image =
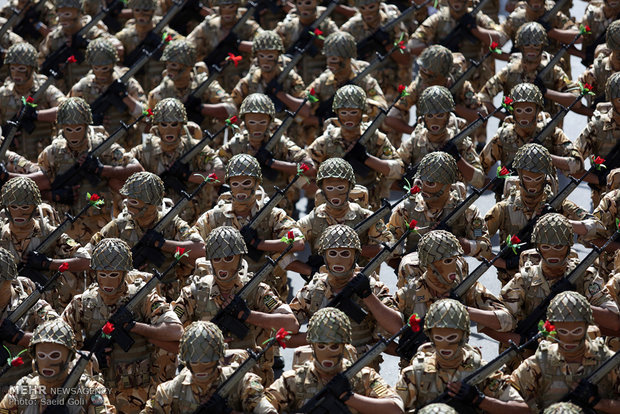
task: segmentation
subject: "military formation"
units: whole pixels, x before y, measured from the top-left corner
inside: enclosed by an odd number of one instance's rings
[[[590,0],[579,17],[568,0],[448,0],[432,1],[327,0],[7,0],[0,10],[0,187],[0,414],[115,413],[513,413],[580,414],[620,412],[620,0]],[[469,338],[476,332],[496,345],[488,361]],[[573,190],[588,184],[592,203],[568,201]],[[578,115],[581,130],[566,134],[564,119],[570,111]],[[482,196],[495,200],[488,211],[480,210]],[[497,274],[498,290],[484,284]]]

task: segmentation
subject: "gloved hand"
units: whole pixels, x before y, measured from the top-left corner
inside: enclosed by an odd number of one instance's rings
[[[469,31],[473,29],[477,26],[476,22],[476,18],[470,13],[465,13],[459,20],[459,22],[462,26],[463,27]]]
[[[148,246],[158,248],[158,249],[162,247],[166,240],[164,236],[160,233],[151,229],[149,229],[145,234],[143,240],[144,243]]]
[[[553,29],[549,21],[538,20],[537,22],[544,27],[546,32],[548,32]]]
[[[451,155],[457,162],[461,159],[461,155],[458,149],[456,144],[451,140],[447,142],[446,142],[443,148],[443,151]]]
[[[189,165],[187,164],[176,161],[170,167],[167,172],[171,175],[176,177],[182,181],[187,181],[192,174],[189,168]]]
[[[104,166],[98,157],[93,157],[89,155],[84,161],[83,166],[85,170],[89,173],[100,177],[103,170]]]
[[[576,387],[571,394],[571,401],[584,408],[591,408],[595,406],[601,399],[598,389],[597,385],[588,382],[582,379]]]
[[[435,230],[443,230],[452,233],[452,231],[451,227],[446,224],[442,221],[441,221],[437,223],[437,225],[432,229]]]
[[[38,115],[38,111],[33,107],[29,105],[26,105],[24,109],[23,118],[21,119],[25,122],[33,122],[39,120],[37,119]]]
[[[347,401],[353,394],[351,385],[349,381],[342,373],[339,373],[331,379],[327,387],[334,392],[332,393],[342,400],[342,402]],[[342,398],[339,397],[344,394]]]
[[[257,153],[256,153],[255,157],[259,162],[262,165],[269,167],[273,164],[274,161],[272,153],[264,148],[261,147]]]
[[[52,260],[45,255],[41,253],[34,251],[30,251],[27,256],[26,266],[33,269],[40,270],[49,270]]]
[[[356,143],[347,155],[351,157],[356,159],[362,163],[364,163],[369,157],[365,147],[358,142],[356,142]]]
[[[368,277],[362,273],[360,273],[351,280],[353,291],[362,299],[366,298],[371,295],[371,291],[370,282]]]
[[[221,397],[218,393],[213,393],[209,400],[201,405],[197,411],[207,413],[227,413],[232,412],[230,408],[226,399]]]
[[[457,400],[472,406],[474,407],[478,407],[485,397],[484,393],[483,393],[476,387],[463,382],[462,381],[458,393],[453,397]]]
[[[0,340],[8,342],[12,344],[16,344],[22,339],[25,334],[25,332],[12,322],[8,319],[5,318],[0,325]]]
[[[250,315],[251,311],[248,306],[244,299],[238,296],[235,296],[228,306],[228,312],[233,316],[240,319],[244,323]],[[240,313],[241,317],[239,318]]]
[[[281,84],[277,81],[277,77],[274,77],[267,85],[265,90],[265,94],[275,96],[278,92],[282,90],[283,85]]]
[[[537,75],[533,83],[536,86],[540,89],[541,93],[543,95],[543,99],[547,91],[547,88],[544,83],[542,79],[538,76]]]
[[[7,182],[9,178],[9,173],[4,164],[5,163],[0,163],[0,186]]]
[[[505,259],[506,266],[506,270],[513,270],[518,269],[519,265],[519,263],[520,255],[518,255],[510,254],[512,255]]]
[[[248,226],[244,226],[240,231],[242,236],[243,236],[244,240],[247,245],[253,245],[254,241],[258,240],[258,235],[257,231],[253,229]]]
[[[110,321],[113,325],[121,327],[127,331],[129,331],[134,327],[136,322],[134,316],[132,312],[124,306],[122,306],[111,316]]]
[[[202,101],[201,99],[190,94],[187,98],[184,104],[185,107],[188,114],[201,114],[201,109]]]
[[[111,84],[109,87],[110,92],[115,95],[116,95],[122,99],[128,95],[127,89],[127,85],[123,84],[121,80],[119,79],[115,79]]]
[[[223,48],[232,52],[238,51],[238,46],[241,42],[242,41],[238,37],[233,31],[229,31],[227,35],[222,41],[219,46],[219,47]]]
[[[72,187],[64,187],[63,188],[52,190],[51,194],[52,196],[52,200],[63,204],[72,205],[76,202],[76,195]]]
[[[314,254],[313,254],[309,256],[307,263],[311,268],[311,275],[309,276],[313,276],[314,274],[319,272],[320,267],[324,265],[324,259],[322,255]]]
[[[59,405],[61,404],[54,405],[50,404],[45,406],[45,414],[68,414],[70,413],[66,405]]]

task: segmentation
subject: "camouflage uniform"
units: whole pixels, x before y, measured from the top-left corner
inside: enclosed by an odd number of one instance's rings
[[[16,117],[23,107],[22,97],[34,96],[37,91],[46,81],[48,77],[36,73],[37,65],[36,57],[37,51],[32,45],[22,43],[11,47],[7,53],[5,63],[7,67],[11,64],[26,65],[31,71],[32,87],[24,92],[17,92],[15,82],[8,76],[0,88],[0,123],[4,124]],[[23,129],[17,132],[12,145],[16,146],[19,153],[31,160],[35,160],[38,154],[50,141],[53,131],[53,123],[33,120],[35,128],[30,134]],[[36,102],[36,110],[53,108],[58,106],[65,98],[64,94],[55,86],[51,84]]]
[[[599,220],[603,227],[598,232],[599,237],[607,239],[611,236],[616,228],[616,218],[620,216],[618,209],[620,202],[620,190],[613,190],[604,195],[600,202],[593,212],[594,217]],[[604,252],[599,256],[598,263],[598,269],[599,273],[604,280],[608,280],[612,271],[614,270],[613,257],[613,253]]]
[[[32,21],[30,24],[22,19],[23,25],[13,28],[8,34],[12,39],[13,36],[23,38],[23,39],[19,41],[24,41],[34,45],[39,43],[42,37],[37,27],[37,23],[41,23],[47,25],[49,29],[56,24],[55,8],[52,1],[46,0],[42,6],[41,5],[38,21]],[[13,9],[22,10],[20,3],[25,3],[33,7],[40,2],[25,2],[17,0],[11,0],[6,2],[0,11],[0,15],[6,22],[13,14]],[[8,48],[3,45],[1,46]]]
[[[582,51],[586,49],[585,48],[592,45],[600,35],[607,31],[613,22],[619,18],[618,14],[607,17],[604,10],[605,2],[595,2],[587,5],[581,20],[581,25],[590,27],[592,33],[583,37]],[[598,57],[603,57],[605,56],[595,52],[594,57],[596,61]],[[603,47],[611,45],[603,43]],[[597,52],[601,46],[600,46],[596,48]]]
[[[40,167],[35,163],[28,160],[21,155],[9,150],[7,150],[4,163],[7,171],[18,174],[29,174],[41,171]]]

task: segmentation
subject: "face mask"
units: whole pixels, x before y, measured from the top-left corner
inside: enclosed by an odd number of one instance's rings
[[[62,127],[63,135],[66,140],[68,147],[72,150],[78,150],[82,147],[85,142],[87,127],[86,125],[67,125]]]
[[[553,246],[546,244],[537,244],[537,249],[546,264],[551,267],[560,267],[565,265],[570,251],[569,246]]]
[[[461,343],[464,332],[458,329],[448,328],[432,328],[431,331],[430,339],[435,349],[438,358],[446,361],[450,361],[461,356]]]
[[[348,206],[349,188],[349,184],[346,180],[335,178],[329,178],[323,180],[321,187],[325,197],[326,201],[331,208],[339,210],[346,208]]]
[[[452,257],[435,261],[429,266],[432,271],[433,275],[440,284],[449,288],[455,286],[463,280],[463,265],[462,263],[463,259],[458,256],[454,256]]]
[[[241,255],[228,256],[230,257],[211,259],[211,263],[216,283],[225,290],[231,290],[238,276],[238,271],[241,266]]]
[[[30,80],[32,76],[33,70],[32,68],[26,65],[14,64],[9,65],[10,76],[14,83],[19,86],[26,84]]]
[[[448,113],[442,113],[438,114],[430,114],[424,115],[424,122],[427,129],[431,135],[439,136],[445,133],[448,122]]]
[[[188,368],[192,374],[194,380],[199,383],[204,384],[208,384],[216,380],[219,376],[219,370],[218,361],[207,362],[209,363],[197,362],[191,362],[188,364]]]
[[[278,50],[274,50],[270,51],[257,51],[257,59],[258,65],[262,72],[269,73],[275,70],[279,54]]]
[[[531,131],[535,129],[536,125],[537,109],[535,104],[525,103],[521,102],[514,104],[514,118],[518,126],[522,129],[527,131]]]
[[[337,110],[337,115],[342,128],[348,130],[354,130],[359,127],[362,119],[362,110],[355,108],[341,108]]]
[[[327,344],[321,343],[312,344],[314,360],[314,364],[316,369],[326,374],[331,374],[340,371],[342,368],[342,362],[344,350],[344,345],[332,343]]]
[[[255,203],[256,197],[256,192],[257,182],[255,178],[247,176],[240,176],[236,177],[229,178],[229,185],[231,189],[232,199],[233,204],[245,206]]]
[[[67,375],[69,370],[67,370],[71,352],[65,346],[53,343],[42,343],[36,345],[35,350],[34,361],[35,369],[40,376],[46,381],[55,381]]]
[[[109,298],[113,298],[121,294],[121,287],[123,282],[124,276],[124,271],[96,271],[97,276],[97,280],[99,287],[99,292],[104,296]]]
[[[356,257],[356,253],[354,249],[342,248],[335,248],[331,249],[327,249],[324,254],[324,259],[330,274],[339,279],[344,278],[348,279],[352,275],[355,265]]]
[[[24,227],[30,224],[30,220],[33,218],[35,210],[35,205],[9,205],[7,211],[12,224],[18,227]]]

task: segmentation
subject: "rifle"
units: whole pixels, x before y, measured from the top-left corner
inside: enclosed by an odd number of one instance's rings
[[[261,268],[236,294],[232,302],[225,307],[219,310],[215,317],[210,321],[218,325],[224,334],[231,333],[241,340],[247,336],[249,329],[238,317],[238,309],[235,305],[235,301],[242,301],[245,303],[250,296],[256,294],[256,290],[263,281],[274,269],[276,265],[293,247],[292,241],[281,254],[274,260],[266,255],[267,262]]]
[[[608,238],[604,245],[601,247],[594,246],[585,258],[581,260],[579,264],[567,275],[563,277],[552,286],[550,292],[536,307],[526,318],[518,322],[517,326],[514,332],[524,337],[528,337],[533,332],[537,332],[537,325],[540,320],[545,318],[546,312],[548,306],[555,296],[562,292],[575,289],[575,284],[584,274],[588,267],[590,267],[598,257],[607,247],[611,243],[615,241],[620,234],[620,231],[616,231],[612,236]]]
[[[576,41],[583,35],[580,31],[568,45],[563,45],[545,67],[539,71],[537,76],[541,79],[551,70],[552,70],[554,66],[558,64],[560,60],[569,48],[573,47]]]
[[[472,10],[471,12],[467,13],[467,12],[458,20],[455,28],[451,30],[451,32],[438,43],[443,46],[444,46],[454,52],[458,52],[459,50],[458,46],[460,42],[464,38],[462,32],[465,31],[470,37],[474,37],[470,33],[468,28],[463,24],[463,17],[467,15],[471,16],[471,20],[475,23],[475,17],[478,13],[486,4],[490,0],[481,0]],[[476,41],[478,40],[474,38]]]
[[[100,177],[84,170],[85,161],[81,164],[77,162],[65,172],[57,176],[51,185],[52,190],[55,190],[75,185],[80,182],[85,178],[95,185],[100,182]],[[131,128],[140,121],[147,115],[143,114],[132,123],[128,125],[121,121],[121,126],[111,135],[88,153],[86,159],[93,158],[97,158],[107,150],[127,132]]]
[[[333,11],[339,4],[337,0],[331,0],[327,5],[325,11],[309,26],[303,28],[299,37],[289,49],[284,53],[293,59],[298,52],[302,54],[308,53],[313,57],[317,55],[319,51],[314,44],[314,32]]]
[[[544,26],[546,24],[553,18],[554,18],[558,11],[562,8],[563,8],[567,0],[558,0],[551,9],[545,12],[537,21],[539,23]],[[550,30],[548,29],[546,28],[546,30]]]
[[[606,38],[607,30],[609,26],[606,26],[605,28],[590,45],[585,47],[585,56],[582,60],[582,64],[587,68],[594,62],[594,55],[596,47],[601,44],[606,42]],[[620,13],[615,16],[615,17],[612,21],[620,19]]]
[[[588,387],[585,389],[596,389],[596,385],[601,381],[614,369],[620,364],[620,351],[617,351],[615,354],[605,361],[593,372],[587,377],[580,380],[579,386],[583,386]],[[598,412],[591,407],[588,401],[584,401],[576,395],[575,390],[573,390],[566,394],[561,401],[566,402],[571,402],[582,408],[584,414],[595,414]]]
[[[387,346],[396,340],[396,338],[411,328],[407,323],[400,330],[387,340],[381,335],[379,335],[379,341],[370,349],[347,369],[343,372],[338,374],[317,394],[303,405],[299,412],[313,414],[349,414],[351,412],[340,398],[340,394],[347,391],[342,389],[342,382],[346,381],[350,387],[350,382],[362,369],[368,365],[387,348]]]
[[[274,194],[269,200],[257,213],[250,221],[249,223],[242,227],[240,231],[243,236],[248,248],[248,256],[255,262],[259,261],[264,253],[255,247],[251,243],[257,236],[257,229],[259,224],[270,215],[271,211],[278,205],[288,191],[300,177],[302,174],[296,174],[283,190],[279,189],[277,186],[273,186],[276,190]]]
[[[110,12],[103,18],[103,22],[108,28],[109,33],[113,35],[122,29],[123,27],[118,20],[118,16],[122,13],[122,11],[125,6],[124,2],[115,2],[110,7]],[[106,0],[102,0],[102,4],[105,4]]]
[[[157,59],[162,45],[161,33],[169,22],[182,8],[186,0],[174,0],[172,6],[159,22],[146,36],[144,40],[129,54],[125,58],[123,62],[124,66],[129,67],[133,66],[141,57],[145,55],[149,58],[153,57]]]
[[[394,251],[399,245],[405,241],[412,229],[409,229],[391,246],[384,244],[382,250],[354,277],[346,285],[337,295],[332,298],[326,306],[329,307],[335,307],[341,310],[354,321],[359,324],[364,320],[367,315],[366,311],[351,299],[352,295],[356,293],[357,288],[364,279],[368,279],[370,275],[378,269],[381,265]]]
[[[272,338],[262,350],[258,353],[248,348],[249,357],[236,369],[234,373],[221,384],[207,402],[200,405],[192,414],[227,414],[231,411],[226,399],[234,392],[235,388],[248,372],[250,372],[267,351],[276,343],[276,339]]]
[[[391,20],[360,41],[357,47],[357,53],[359,59],[368,61],[373,52],[385,53],[385,49],[390,43],[390,38],[389,31],[394,27],[408,18],[412,14],[429,4],[431,0],[426,0],[422,5],[413,4],[401,13],[395,18]]]
[[[26,315],[31,308],[36,304],[46,291],[50,289],[62,274],[62,272],[56,271],[53,276],[48,279],[45,279],[44,285],[36,284],[36,290],[34,291],[18,305],[16,309],[11,312],[6,318],[11,323],[16,324],[20,319]],[[9,359],[9,355],[4,345],[0,350],[0,367],[3,367],[0,373],[0,378],[11,369],[11,364],[5,365]]]
[[[69,213],[65,213],[66,219],[47,236],[33,251],[34,254],[46,252],[62,235],[74,223],[82,216],[83,216],[92,205],[89,201],[75,216],[71,216]],[[17,267],[18,274],[28,278],[39,284],[47,285],[48,279],[39,271],[30,267],[25,262],[20,262]]]
[[[88,41],[85,37],[89,31],[97,25],[118,3],[122,3],[121,0],[115,0],[108,8],[102,7],[102,10],[95,16],[83,27],[71,37],[71,47],[66,44],[50,54],[45,60],[41,66],[40,72],[48,76],[53,76],[51,72],[61,73],[60,65],[73,55],[78,63],[82,63],[84,59],[84,54],[80,51],[87,46]]]
[[[146,263],[150,262],[159,267],[164,264],[165,258],[160,248],[150,245],[147,241],[153,233],[162,234],[164,230],[180,212],[184,210],[187,205],[202,189],[209,181],[205,179],[191,194],[181,192],[181,198],[151,229],[147,230],[138,242],[132,247],[133,265],[135,268],[139,268]]]
[[[209,76],[189,94],[184,103],[187,113],[188,120],[201,125],[205,117],[200,110],[202,101],[201,97],[209,86],[213,83],[226,66],[213,65],[213,66],[209,68]],[[230,61],[226,61],[226,65],[230,63]]]
[[[20,10],[16,10],[15,8],[11,8],[12,14],[5,24],[0,29],[0,39],[10,30],[23,37],[26,35],[38,35],[37,38],[41,36],[38,31],[34,28],[33,23],[35,21],[39,21],[40,19],[41,10],[46,2],[40,1],[32,7],[28,7],[28,4]]]
[[[184,4],[180,12],[174,16],[174,18],[170,21],[169,25],[172,29],[185,36],[189,34],[187,27],[188,23],[194,21],[199,23],[203,21],[203,18],[201,14],[202,8],[202,0],[187,0]]]
[[[465,82],[471,78],[475,72],[486,59],[494,52],[490,50],[479,60],[470,60],[471,64],[467,69],[467,70],[460,75],[449,88],[449,91],[454,95],[460,90]]]

